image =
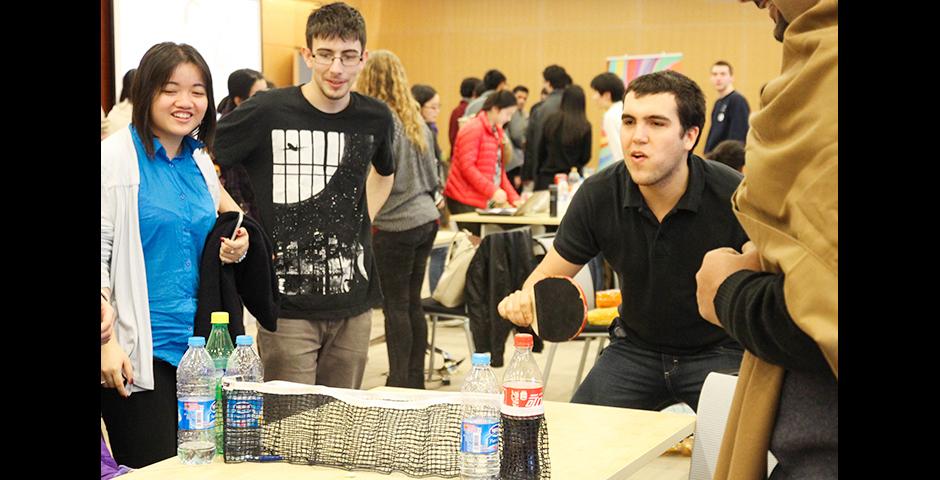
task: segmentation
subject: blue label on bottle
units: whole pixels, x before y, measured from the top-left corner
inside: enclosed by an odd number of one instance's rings
[[[178,426],[179,430],[203,430],[215,428],[216,412],[216,403],[215,399],[200,401],[188,401],[178,400]]]
[[[500,435],[499,426],[499,419],[467,419],[462,422],[461,451],[466,453],[481,454],[489,454],[497,452]]]
[[[262,413],[262,400],[259,396],[252,398],[246,398],[228,399],[227,408],[226,425],[230,427],[259,428],[260,424],[260,420]]]

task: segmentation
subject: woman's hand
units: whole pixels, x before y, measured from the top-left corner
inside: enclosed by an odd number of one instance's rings
[[[249,246],[249,236],[247,231],[244,227],[240,227],[236,232],[235,239],[233,240],[223,237],[221,239],[220,253],[219,255],[223,264],[239,263],[247,253]]]
[[[491,200],[495,206],[500,206],[505,204],[507,200],[506,192],[499,188],[497,188],[491,197]]]
[[[128,385],[133,384],[133,368],[127,355],[117,342],[113,336],[109,342],[101,346],[101,378],[105,387],[110,388],[116,388],[121,396],[126,397],[130,395],[124,384],[124,380],[126,377]]]

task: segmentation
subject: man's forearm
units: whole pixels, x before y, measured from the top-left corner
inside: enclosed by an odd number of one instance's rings
[[[370,221],[374,221],[375,217],[384,205],[390,194],[394,180],[394,174],[386,176],[382,176],[372,169],[367,179],[366,186],[367,202]]]

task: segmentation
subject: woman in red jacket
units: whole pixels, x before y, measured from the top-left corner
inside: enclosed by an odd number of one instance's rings
[[[510,91],[501,90],[490,94],[478,115],[465,124],[458,132],[444,193],[449,211],[454,214],[472,212],[477,208],[485,208],[492,206],[516,205],[519,197],[505,173],[503,153],[504,134],[502,126],[507,123],[517,109],[515,97]],[[458,228],[466,228],[476,235],[480,235],[480,225],[458,223]]]

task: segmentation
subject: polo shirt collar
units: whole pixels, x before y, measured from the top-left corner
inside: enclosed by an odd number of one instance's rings
[[[675,206],[675,209],[682,209],[697,212],[699,208],[704,190],[705,185],[704,174],[704,167],[702,163],[702,159],[689,152],[687,160],[689,171],[689,182],[686,190]],[[628,170],[624,167],[623,172],[624,172],[626,188],[624,193],[623,208],[638,208],[645,206],[645,202],[637,184],[635,184],[630,175]]]
[[[178,156],[185,154],[192,155],[197,149],[204,148],[205,144],[201,141],[189,135],[185,135],[182,140],[180,152],[178,152]],[[156,136],[153,136],[154,157],[164,158],[168,161],[173,160],[168,158],[164,147]],[[138,134],[135,127],[131,126],[131,131],[132,135],[138,143],[142,144],[142,140]]]

